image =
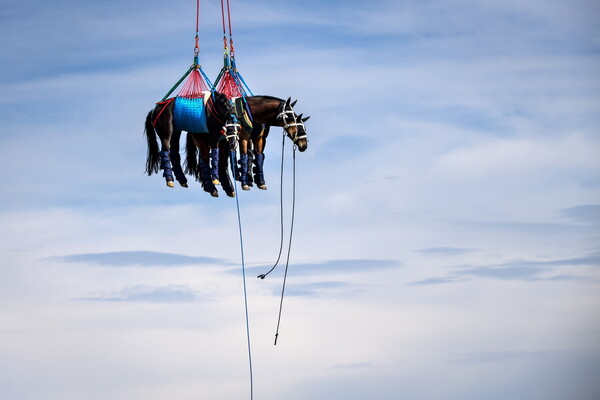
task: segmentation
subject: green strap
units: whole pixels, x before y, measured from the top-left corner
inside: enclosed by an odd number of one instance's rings
[[[179,80],[169,91],[162,99],[161,102],[166,100],[181,83],[192,71],[198,67],[198,66],[195,62],[188,70]]]

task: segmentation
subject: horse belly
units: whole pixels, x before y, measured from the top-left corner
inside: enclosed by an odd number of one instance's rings
[[[175,130],[199,133],[208,133],[206,110],[203,98],[194,98],[176,97],[173,112],[173,122]]]

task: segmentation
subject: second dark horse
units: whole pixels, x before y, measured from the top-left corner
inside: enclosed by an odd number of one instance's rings
[[[215,185],[217,175],[226,176],[226,171],[217,171],[217,165],[210,166],[210,157],[211,149],[217,149],[220,141],[226,143],[224,147],[236,148],[237,132],[239,125],[235,124],[234,109],[225,95],[217,92],[212,92],[206,103],[206,125],[208,132],[190,132],[192,140],[188,137],[188,146],[198,147],[199,154],[198,161],[193,162],[194,173],[201,182],[203,189],[215,197],[219,196]],[[150,175],[158,172],[160,167],[168,187],[174,187],[174,181],[173,174],[182,187],[187,187],[187,179],[182,169],[179,144],[182,130],[177,130],[174,112],[175,102],[173,98],[160,103],[147,115],[145,129],[148,145],[148,152],[146,164],[146,173]],[[234,196],[232,184],[228,181],[223,183],[223,187],[229,196]],[[161,147],[159,152],[157,137],[160,139]]]

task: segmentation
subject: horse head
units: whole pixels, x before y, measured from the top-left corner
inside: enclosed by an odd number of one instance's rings
[[[304,123],[311,117],[302,118],[302,114],[298,115],[294,112],[293,108],[297,101],[291,102],[291,98],[289,98],[281,105],[277,119],[282,122],[283,128],[287,135],[298,148],[300,152],[305,151],[308,143],[306,130]]]
[[[219,121],[223,121],[223,125],[221,131],[222,136],[228,141],[229,147],[232,151],[236,149],[238,144],[239,134],[241,127],[237,119],[233,105],[228,99],[226,95],[219,92],[213,91],[213,100]]]
[[[241,129],[241,126],[238,121],[234,112],[228,118],[222,130],[222,134],[228,142],[229,148],[232,151],[236,150],[238,143],[239,137],[239,133]]]

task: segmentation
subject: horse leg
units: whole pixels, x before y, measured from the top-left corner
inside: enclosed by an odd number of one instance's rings
[[[161,143],[161,151],[157,154],[160,161],[160,167],[163,171],[163,176],[166,180],[167,186],[174,187],[173,180],[173,175],[172,164],[170,158],[170,144],[173,133],[172,118],[172,106],[173,102],[166,102],[157,105],[147,120],[147,129],[152,128],[160,139]],[[156,119],[152,120],[154,118],[154,114],[157,114]]]
[[[210,148],[210,171],[212,183],[216,185],[222,184],[219,180],[219,157],[220,157],[219,153],[218,142],[217,145],[213,147],[212,145]]]
[[[175,175],[175,179],[178,181],[181,186],[187,188],[188,186],[186,177],[182,169],[181,163],[180,146],[180,141],[181,131],[177,132],[173,132],[172,138],[170,142],[171,146],[170,151],[170,157],[172,164],[172,168]]]
[[[235,193],[234,189],[229,173],[229,167],[230,153],[229,145],[225,141],[221,141],[218,148],[220,152],[218,170],[219,178],[221,182],[223,189],[229,197],[235,197]]]
[[[267,188],[264,177],[264,168],[263,170],[265,154],[263,153],[257,153],[255,152],[254,156],[255,156],[253,161],[255,165],[254,165],[253,169],[254,177],[254,181],[257,185],[259,189],[266,190]]]
[[[209,193],[214,197],[218,197],[218,191],[213,183],[211,178],[210,159],[209,160],[210,152],[209,145],[205,140],[198,138],[198,140],[195,140],[197,145],[199,149],[198,167],[200,171],[200,179],[202,186],[203,190]],[[196,138],[196,135],[193,136]]]
[[[266,144],[266,140],[265,129],[263,128],[259,135],[253,140],[254,149],[253,151],[254,155],[254,159],[253,161],[254,165],[253,169],[254,177],[254,181],[257,185],[259,189],[266,190],[267,188],[265,181],[264,174],[264,161],[265,157],[264,150]]]
[[[165,179],[168,187],[174,187],[174,180],[173,175],[172,164],[170,158],[170,153],[169,138],[164,138],[166,139],[161,138],[162,145],[159,153],[160,159],[160,167],[163,171],[163,176]]]
[[[243,190],[250,190],[250,186],[252,185],[251,178],[249,171],[249,151],[250,139],[240,138],[239,144],[240,146],[240,158],[238,161],[239,166],[238,169],[238,180],[240,181]]]
[[[199,181],[198,156],[198,149],[196,143],[194,139],[194,134],[188,132],[186,136],[186,154],[185,173],[194,176],[197,181]]]

